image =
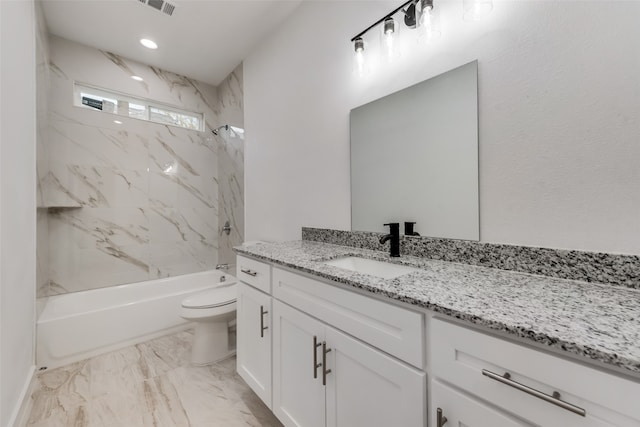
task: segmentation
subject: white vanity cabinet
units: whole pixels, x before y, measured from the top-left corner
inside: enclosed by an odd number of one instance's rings
[[[272,409],[272,358],[271,343],[272,331],[271,322],[272,316],[271,297],[241,282],[238,284],[237,305],[237,372],[268,407]]]
[[[504,412],[478,400],[469,396],[465,393],[448,386],[437,380],[431,381],[431,407],[433,408],[430,418],[430,426],[437,427],[525,427],[532,427],[532,425],[516,418],[508,415]]]
[[[275,300],[273,304],[274,314],[273,357],[273,411],[286,427],[357,427],[388,426],[421,427],[425,425],[425,409],[426,385],[424,373],[279,301]]]
[[[238,283],[237,306],[237,337],[236,354],[237,372],[268,407],[272,409],[272,297],[266,292],[270,292],[271,277],[271,269],[270,265],[253,260],[238,256],[237,267],[237,274],[241,281]]]
[[[331,370],[326,381],[327,427],[355,427],[392,426],[423,427],[426,421],[426,374],[331,327],[326,328],[327,357],[325,362],[327,370]]]
[[[421,427],[426,426],[426,375],[423,371],[424,361],[424,313],[406,309],[298,274],[244,257],[238,257],[238,321],[237,371],[286,427],[365,427],[386,426]]]
[[[237,268],[236,277],[241,281],[267,294],[271,294],[271,265],[245,257],[239,256],[237,258]]]
[[[316,427],[324,427],[326,422],[325,415],[325,388],[322,383],[323,373],[321,347],[324,340],[324,324],[276,300],[273,305],[274,312],[273,361],[273,412],[285,426]]]
[[[238,296],[238,372],[286,427],[589,427],[640,427],[640,382],[623,375],[615,375],[561,355],[539,349],[528,341],[512,340],[427,310],[414,309],[316,278],[310,274],[299,273],[244,257],[238,258],[239,291]]]
[[[447,425],[485,426],[473,413],[485,412],[487,417],[497,417],[492,426],[499,427],[523,426],[574,427],[640,427],[640,383],[617,376],[562,358],[442,320],[435,318],[431,320],[430,355],[432,379],[431,386],[431,425],[437,427],[437,408],[441,409],[448,420],[461,420]],[[447,383],[460,390],[459,392],[443,383]]]

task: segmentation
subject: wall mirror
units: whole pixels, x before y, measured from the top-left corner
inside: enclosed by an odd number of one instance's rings
[[[352,230],[381,232],[389,229],[382,225],[389,222],[401,222],[401,230],[405,221],[416,222],[414,230],[423,236],[475,240],[479,240],[478,145],[477,60],[354,109],[350,112],[351,152],[351,176]]]

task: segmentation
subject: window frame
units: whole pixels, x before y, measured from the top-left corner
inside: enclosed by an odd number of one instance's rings
[[[205,118],[204,113],[186,110],[172,105],[162,103],[149,99],[134,96],[117,91],[103,88],[80,82],[74,81],[73,86],[73,105],[77,107],[114,115],[120,117],[124,117],[137,120],[141,120],[162,125],[172,126],[188,130],[193,130],[203,132],[205,131]],[[117,102],[114,111],[103,110],[82,104],[82,94],[89,96],[93,95],[99,98],[120,101],[125,101],[131,104],[144,106],[144,117],[131,116],[128,114],[121,114],[117,112]],[[165,122],[152,119],[150,111],[152,107],[163,112],[183,115],[198,120],[199,128],[186,127],[179,124]]]

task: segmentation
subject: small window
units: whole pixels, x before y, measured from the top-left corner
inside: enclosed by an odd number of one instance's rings
[[[75,83],[74,88],[74,104],[77,106],[142,120],[200,131],[204,131],[204,117],[202,113],[191,112],[167,106],[157,103],[102,89]]]
[[[192,113],[187,113],[154,106],[150,106],[150,113],[149,120],[154,122],[182,127],[190,129],[201,130],[201,119]]]

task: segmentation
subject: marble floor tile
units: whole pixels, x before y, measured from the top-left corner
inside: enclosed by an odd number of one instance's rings
[[[33,407],[27,425],[33,427],[171,427],[233,427],[238,426],[269,427],[281,427],[280,423],[237,374],[235,357],[207,367],[190,366],[189,359],[193,331],[185,331],[132,346],[38,374],[36,388],[32,395]]]
[[[146,378],[152,378],[166,373],[174,369],[184,366],[188,366],[190,357],[191,341],[193,337],[193,331],[189,330],[184,332],[165,337],[158,338],[135,346],[142,358],[142,362],[146,365]]]
[[[32,394],[33,406],[30,418],[34,423],[51,419],[64,418],[76,413],[79,407],[87,404],[91,400],[90,381],[90,367],[88,361],[82,361],[39,374],[37,386]]]

